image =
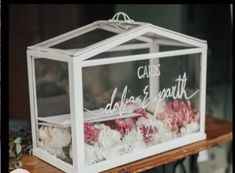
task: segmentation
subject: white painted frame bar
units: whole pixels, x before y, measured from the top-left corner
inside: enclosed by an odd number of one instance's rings
[[[146,49],[150,47],[151,44],[149,43],[137,43],[133,44],[127,44],[118,46],[106,51],[106,52],[103,53],[110,52],[120,51],[131,50]],[[80,49],[70,49],[67,51],[72,52],[77,52],[78,50],[82,50]]]
[[[130,50],[131,50],[146,49],[150,47],[151,44],[147,43],[138,43],[134,44],[130,44],[122,45],[118,46],[106,51],[107,52],[121,51]]]
[[[85,167],[85,159],[84,138],[84,128],[83,124],[84,120],[83,113],[83,91],[82,86],[83,88],[82,81],[82,73],[81,62],[77,59],[70,59],[69,64],[69,79],[70,89],[71,97],[70,95],[71,114],[71,118],[73,133],[75,135],[73,139],[73,157],[74,159],[76,172],[84,172],[83,168]]]
[[[32,141],[33,151],[36,147],[36,126],[35,124],[36,120],[35,113],[35,109],[34,104],[35,106],[34,99],[35,101],[34,96],[34,88],[35,90],[33,83],[32,65],[32,56],[28,50],[27,52],[27,61],[28,77],[29,94],[30,110],[31,123],[32,137]]]
[[[186,44],[182,42],[172,40],[168,39],[157,39],[159,45],[175,46],[190,47],[192,47],[192,45]]]
[[[73,59],[67,55],[63,54],[62,56],[62,54],[58,54],[50,52],[44,52],[36,50],[28,50],[26,51],[30,53],[30,55],[31,55],[35,58],[33,59],[46,58],[52,60],[67,62],[70,60],[68,59]]]
[[[160,76],[156,76],[154,77],[150,77],[149,80],[149,88],[150,98],[152,99],[156,97],[159,90],[159,80]],[[158,44],[158,40],[154,40],[150,48],[150,53],[154,53],[159,52],[159,47],[160,45]],[[159,64],[159,59],[155,58],[156,59],[150,59],[149,62],[150,66]]]
[[[161,58],[168,57],[182,55],[198,53],[202,52],[203,49],[201,48],[191,48],[189,49],[177,50],[162,52],[151,53],[134,55],[125,56],[117,57],[110,57],[99,59],[83,61],[81,63],[83,68],[84,67],[95,66],[102,65],[118,63],[126,62],[131,61],[148,60],[146,59]]]
[[[205,125],[206,109],[206,85],[207,69],[207,49],[203,49],[202,51],[200,60],[201,60],[200,64],[201,68],[200,73],[200,98],[199,101],[200,99],[200,133],[205,132]],[[201,115],[205,115],[203,116],[201,116]]]
[[[74,111],[74,102],[73,98],[72,89],[71,85],[73,86],[73,83],[71,84],[71,81],[73,81],[72,76],[75,76],[71,72],[71,61],[74,60],[67,56],[63,56],[55,54],[46,53],[33,50],[27,50],[27,55],[28,73],[30,97],[30,108],[31,118],[32,136],[33,150],[33,154],[40,158],[40,159],[44,160],[62,170],[67,172],[76,173],[77,167],[78,167],[77,162],[78,164],[77,159],[78,155],[74,153],[73,161],[72,165],[69,164],[61,160],[47,152],[39,148],[37,143],[38,139],[38,120],[37,103],[36,88],[35,69],[35,65],[34,60],[40,58],[59,61],[66,62],[68,66],[69,78],[69,84],[70,92],[69,90],[70,102],[70,111],[71,119],[74,121],[71,121],[72,141],[73,151],[77,151],[76,145],[77,135],[78,137],[77,132],[75,127],[77,127],[76,121],[74,120],[75,116],[74,115],[76,114],[72,114]]]

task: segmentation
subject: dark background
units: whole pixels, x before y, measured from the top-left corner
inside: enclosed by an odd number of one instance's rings
[[[141,19],[141,14],[137,12],[139,8],[146,12],[144,22],[151,22],[156,18],[155,24],[159,23],[163,25],[168,25],[168,29],[175,30],[208,41],[208,59],[207,82],[207,92],[211,93],[210,87],[214,88],[223,85],[231,85],[232,81],[232,34],[230,6],[228,5],[152,5],[68,5],[10,5],[9,14],[9,114],[10,119],[21,119],[30,120],[28,87],[26,53],[26,47],[40,42],[82,26],[97,20],[104,20],[112,18],[116,11],[123,10],[131,17],[136,19]],[[208,106],[207,110],[210,115],[212,113]],[[157,14],[147,14],[155,11]],[[158,20],[168,20],[164,23]],[[167,10],[165,12],[162,6]]]
[[[232,30],[231,5],[152,5],[126,5],[120,4],[114,5],[102,5],[10,5],[9,12],[9,110],[10,128],[21,125],[26,127],[30,127],[30,116],[26,56],[26,50],[27,46],[35,44],[61,34],[77,28],[97,20],[106,20],[111,18],[116,12],[121,11],[127,13],[130,17],[137,21],[148,22],[156,25],[201,39],[207,40],[208,44],[207,85],[207,101],[206,110],[208,115],[219,117],[227,120],[232,121],[232,72],[233,68],[232,57]]]

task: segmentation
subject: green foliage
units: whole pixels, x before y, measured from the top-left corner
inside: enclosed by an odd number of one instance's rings
[[[20,129],[10,131],[9,144],[9,157],[10,159],[9,170],[13,170],[19,168],[23,166],[22,158],[23,154],[31,154],[32,152],[32,146],[31,133],[22,128],[18,128]]]

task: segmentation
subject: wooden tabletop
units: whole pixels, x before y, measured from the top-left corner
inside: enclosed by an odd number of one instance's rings
[[[188,145],[172,150],[143,159],[108,170],[103,173],[110,173],[127,172],[131,173],[136,172],[140,172],[146,170],[174,161],[178,160],[197,153],[201,151],[205,150],[220,144],[223,144],[232,140],[232,124],[223,120],[212,117],[206,117],[206,129],[207,139],[205,140]],[[62,173],[62,171],[50,165],[34,156],[30,155],[23,155],[23,164],[24,164],[23,168],[27,170],[31,173]]]

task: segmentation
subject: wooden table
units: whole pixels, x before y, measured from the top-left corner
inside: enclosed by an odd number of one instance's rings
[[[232,140],[232,124],[223,120],[212,117],[206,117],[206,129],[207,139],[205,140],[188,145],[172,150],[143,159],[127,164],[114,168],[104,172],[105,173],[127,173],[140,172],[159,166],[178,160],[182,159],[188,156],[194,155],[201,151],[212,148],[217,145],[223,144]],[[62,171],[50,165],[34,156],[30,155],[24,155],[23,160],[24,166],[22,167],[26,169],[32,173],[62,173]]]

